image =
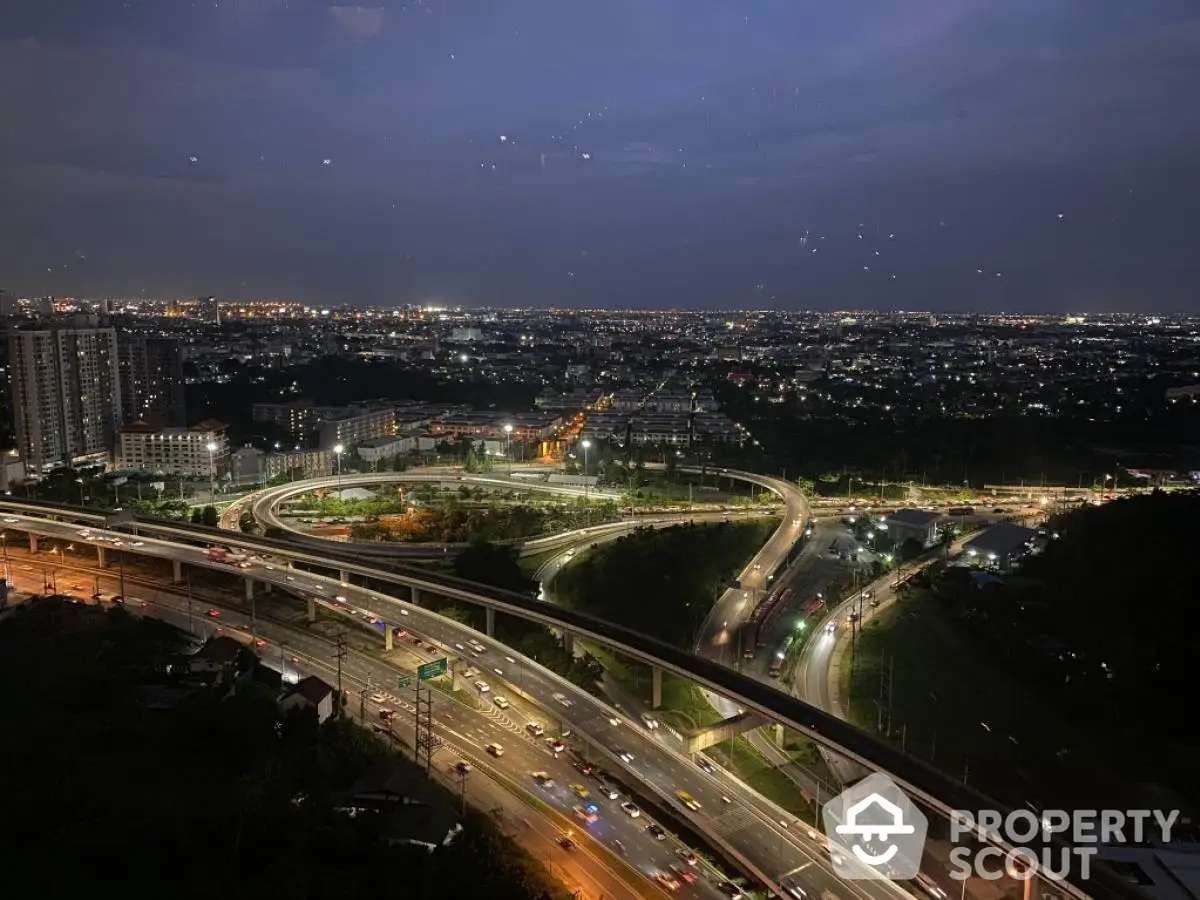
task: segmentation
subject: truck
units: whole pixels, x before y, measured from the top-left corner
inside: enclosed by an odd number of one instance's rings
[[[817,594],[808,600],[801,608],[801,614],[806,618],[813,616],[821,610],[825,605],[825,601],[822,594]]]

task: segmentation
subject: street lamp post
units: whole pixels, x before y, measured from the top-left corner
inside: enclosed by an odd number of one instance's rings
[[[340,462],[341,456],[345,449],[343,444],[339,443],[334,446],[333,451],[335,455],[337,475],[339,501],[341,498],[341,464]]]
[[[589,473],[589,467],[588,460],[589,454],[588,452],[591,445],[591,441],[585,438],[581,443],[584,453],[584,472],[585,480]],[[588,484],[586,479],[584,483],[585,497],[588,492]]]
[[[210,492],[210,499],[215,501],[215,475],[214,454],[217,449],[217,443],[209,441],[206,446],[209,456]]]
[[[513,428],[512,424],[504,424],[504,430],[506,437],[506,456],[508,472],[510,476],[512,472],[511,439]]]

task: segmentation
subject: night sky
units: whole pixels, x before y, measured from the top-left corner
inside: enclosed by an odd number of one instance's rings
[[[22,294],[264,298],[346,303],[649,307],[1200,311],[1200,4],[1185,0],[432,0],[337,6],[320,0],[0,0],[0,287]]]

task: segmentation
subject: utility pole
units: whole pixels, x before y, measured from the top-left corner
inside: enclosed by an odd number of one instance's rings
[[[418,729],[423,725],[426,732],[415,748],[415,758],[418,762],[421,749],[425,749],[427,775],[431,774],[432,762],[432,754],[436,746],[441,741],[432,733],[432,704],[431,689],[426,689],[425,698],[421,696],[419,678],[416,683],[417,690],[416,714],[418,722]]]
[[[186,580],[187,603],[188,619],[188,632],[194,634],[193,605],[192,585],[189,570]]]
[[[465,817],[466,813],[466,784],[469,773],[465,771],[458,771],[460,782],[460,815]]]
[[[365,726],[366,718],[366,712],[365,707],[366,697],[371,688],[371,675],[368,671],[366,685],[360,692],[360,720]]]
[[[335,646],[335,656],[337,663],[337,687],[339,698],[343,697],[343,680],[342,676],[343,662],[347,654],[347,648],[344,629],[339,629]]]
[[[894,656],[889,657],[888,684],[888,692],[887,731],[889,738],[892,732],[893,694],[894,690]]]

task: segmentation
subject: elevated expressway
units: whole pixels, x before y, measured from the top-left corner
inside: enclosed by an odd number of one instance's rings
[[[629,629],[525,596],[410,567],[367,563],[326,543],[318,554],[277,539],[245,536],[185,523],[137,520],[129,524],[146,538],[130,552],[172,560],[177,581],[185,564],[229,572],[229,566],[210,560],[203,548],[212,542],[333,573],[336,577],[303,575],[323,595],[353,591],[354,602],[391,622],[403,621],[452,647],[476,634],[472,629],[420,608],[422,595],[446,597],[484,608],[490,626],[497,611],[586,639],[662,671],[668,671],[724,698],[769,722],[781,724],[869,770],[886,772],[916,801],[947,818],[955,810],[1004,809],[971,788],[824,711],[718,664]],[[817,877],[837,888],[875,897],[895,897],[899,887],[891,882],[868,881],[842,882],[832,877],[822,845],[807,838],[801,826],[754,792],[724,775],[711,776],[640,728],[605,726],[616,714],[599,700],[506,649],[519,686],[551,709],[558,703],[562,720],[591,739],[593,747],[613,760],[613,769],[648,786],[675,808],[674,790],[685,789],[700,801],[702,810],[679,813],[726,855],[779,892],[779,879],[793,872],[806,881]],[[102,527],[106,517],[52,505],[3,500],[0,509],[9,511],[5,528],[73,540],[80,521]],[[1105,869],[1094,869],[1090,880],[1073,873],[1058,886],[1077,900],[1089,897],[1126,900],[1141,895]],[[261,566],[244,572],[248,596],[257,581],[286,587],[301,576]],[[372,584],[407,588],[408,601],[366,588],[348,587],[353,574]],[[776,534],[760,552],[763,564],[786,553],[790,542]]]
[[[454,486],[471,486],[546,494],[551,496],[605,500],[620,500],[620,495],[614,492],[494,476],[451,473],[441,474],[391,473],[308,479],[256,492],[234,503],[230,510],[248,509],[260,525],[286,532],[295,543],[314,548],[335,545],[353,547],[358,556],[381,559],[438,555],[456,552],[467,545],[463,544],[386,543],[375,541],[343,540],[318,536],[297,528],[279,515],[279,505],[290,497],[318,490],[338,490],[350,487],[397,483],[402,484],[436,484]],[[501,542],[519,546],[522,555],[533,555],[582,543],[595,536],[626,533],[636,527],[685,520],[689,517],[686,513],[672,514],[653,514],[538,538]],[[231,529],[237,526],[231,521]]]

